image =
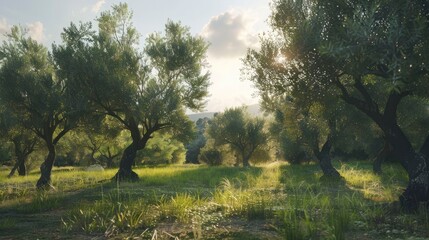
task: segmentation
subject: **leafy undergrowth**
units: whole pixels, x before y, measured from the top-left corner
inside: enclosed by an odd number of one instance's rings
[[[1,204],[0,237],[16,239],[27,238],[45,238],[92,239],[96,238],[129,239],[425,239],[429,237],[429,213],[423,210],[417,215],[402,214],[396,201],[406,183],[406,176],[399,166],[389,165],[384,167],[385,173],[380,176],[374,175],[369,164],[358,162],[345,163],[337,166],[345,180],[341,183],[323,183],[319,180],[321,173],[317,165],[289,165],[277,162],[262,166],[247,168],[192,166],[173,166],[136,169],[141,181],[133,183],[117,183],[106,181],[115,174],[115,170],[88,173],[77,169],[53,172],[53,182],[57,191],[46,193],[37,193],[32,185],[38,179],[36,174],[24,178],[0,179],[1,189],[0,198]]]

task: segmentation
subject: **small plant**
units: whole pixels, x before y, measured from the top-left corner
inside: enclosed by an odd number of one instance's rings
[[[189,194],[185,193],[186,194],[175,194],[177,195],[168,200],[163,197],[162,196],[157,207],[160,213],[160,219],[166,219],[171,218],[172,220],[176,219],[180,222],[186,223],[191,221],[188,214],[188,210],[198,205],[198,201],[193,197]]]
[[[299,209],[286,209],[282,211],[278,215],[281,221],[281,225],[277,230],[282,234],[284,239],[289,240],[298,240],[309,239],[315,233],[315,229],[311,221],[310,216],[307,211]]]
[[[329,214],[329,218],[328,222],[330,231],[335,238],[337,240],[341,240],[345,239],[345,234],[346,232],[349,228],[351,222],[349,210],[347,209],[342,208],[340,209],[336,209],[332,210]]]
[[[60,206],[62,198],[62,196],[60,195],[49,194],[48,192],[44,191],[37,191],[29,203],[22,203],[18,208],[19,211],[23,213],[36,213],[48,211],[56,208]]]
[[[107,236],[111,237],[117,234],[128,230],[143,229],[153,226],[156,216],[150,212],[150,206],[138,202],[133,204],[129,203],[125,204],[119,202],[103,201],[97,201],[95,204],[70,212],[68,216],[64,219],[62,219],[64,231],[81,230],[87,233],[102,232]]]

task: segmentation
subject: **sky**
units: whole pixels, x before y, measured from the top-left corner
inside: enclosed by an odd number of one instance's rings
[[[61,42],[60,35],[64,27],[69,26],[71,22],[84,22],[93,21],[99,16],[100,12],[111,9],[111,6],[120,2],[126,2],[134,14],[133,19],[134,25],[141,35],[142,42],[141,49],[147,35],[154,32],[162,32],[168,19],[175,21],[179,21],[184,25],[189,26],[192,34],[202,36],[210,43],[207,60],[210,66],[211,78],[210,95],[207,99],[207,105],[205,111],[216,112],[222,111],[229,107],[257,104],[259,100],[251,83],[240,78],[241,59],[245,56],[246,48],[258,48],[258,35],[267,30],[267,19],[269,15],[269,0],[139,0],[127,1],[105,0],[40,0],[36,1],[22,0],[0,0],[1,5],[0,12],[0,34],[4,35],[12,25],[20,25],[27,28],[30,36],[46,46]]]

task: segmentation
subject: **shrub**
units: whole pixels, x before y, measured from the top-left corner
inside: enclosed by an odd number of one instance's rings
[[[223,161],[222,154],[219,150],[213,149],[206,149],[208,150],[203,150],[200,154],[200,161],[201,161],[211,166],[217,166],[221,165]]]

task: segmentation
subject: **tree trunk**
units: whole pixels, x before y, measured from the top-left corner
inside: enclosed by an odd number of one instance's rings
[[[400,197],[401,206],[407,211],[417,211],[420,202],[428,202],[429,198],[429,161],[427,155],[429,145],[428,138],[423,146],[421,153],[416,153],[408,139],[397,124],[397,108],[403,97],[408,96],[411,92],[401,92],[403,93],[392,92],[389,96],[385,106],[383,115],[380,112],[378,106],[371,98],[369,94],[358,80],[355,85],[365,98],[365,102],[355,98],[350,95],[345,87],[337,79],[336,84],[342,92],[342,97],[345,101],[359,109],[372,119],[382,130],[387,140],[391,145],[393,155],[400,160],[402,165],[407,171],[409,178],[408,186]]]
[[[250,160],[250,154],[246,155],[243,151],[242,156],[243,167],[250,167],[249,158]]]
[[[14,166],[11,170],[9,174],[8,173],[8,178],[10,178],[14,175],[16,170],[18,167],[18,162],[16,162]]]
[[[409,141],[397,124],[395,124],[390,128],[385,131],[388,142],[392,145],[392,151],[394,155],[401,159],[401,163],[407,171],[409,178],[408,186],[407,187],[400,197],[400,202],[404,209],[413,212],[417,211],[420,202],[429,202],[429,161],[425,154],[424,148],[427,143],[426,140],[422,148],[422,153],[417,153],[413,148]]]
[[[22,156],[20,160],[19,158],[18,173],[18,175],[21,176],[26,176],[26,168],[25,161],[26,157]]]
[[[14,166],[8,176],[9,178],[13,176],[16,170],[18,170],[19,177],[20,176],[26,176],[26,168],[25,164],[26,160],[31,153],[33,152],[34,148],[35,142],[29,143],[26,147],[22,148],[22,142],[18,140],[14,140],[13,143],[14,141],[15,152],[16,162]]]
[[[429,135],[428,135],[425,140],[425,141],[420,149],[420,153],[424,155],[427,158],[429,158]]]
[[[8,173],[8,178],[12,177],[15,173],[16,170],[18,170],[19,177],[20,176],[26,176],[26,170],[25,161],[28,155],[26,156],[17,156],[17,160],[14,166],[11,170],[9,174]]]
[[[52,143],[47,143],[48,150],[48,154],[44,162],[41,164],[40,169],[41,175],[38,181],[37,182],[36,187],[41,190],[44,189],[54,188],[51,184],[51,173],[55,158],[55,145]]]
[[[132,172],[132,167],[134,164],[137,152],[138,150],[137,145],[138,144],[133,142],[125,149],[122,156],[120,161],[120,165],[119,169],[114,178],[115,181],[137,181],[139,178],[137,174],[133,171]]]
[[[330,155],[330,152],[332,147],[332,143],[331,136],[328,136],[328,137],[321,150],[319,151],[318,149],[314,149],[314,152],[318,160],[323,173],[323,176],[320,178],[323,182],[324,180],[333,181],[340,181],[342,178],[338,171],[333,167]]]
[[[373,163],[373,172],[378,175],[382,173],[382,164],[387,158],[391,153],[392,150],[390,145],[386,139],[385,138],[383,148],[379,151],[376,157],[374,158]]]
[[[429,202],[429,177],[428,160],[422,154],[418,153],[414,153],[414,157],[413,158],[416,164],[412,164],[415,166],[412,170],[411,175],[409,172],[409,182],[407,187],[400,197],[401,206],[406,210],[411,212],[415,212],[418,210],[420,202]]]

